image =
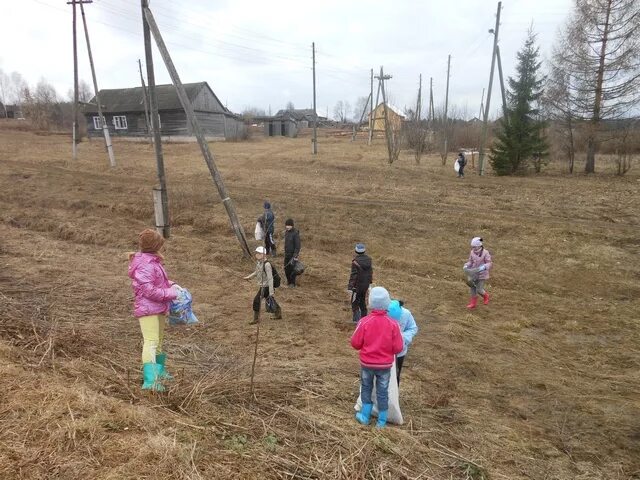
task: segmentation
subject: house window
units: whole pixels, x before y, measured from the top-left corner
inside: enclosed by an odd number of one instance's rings
[[[121,129],[126,129],[128,128],[126,116],[114,116],[113,119],[113,123],[115,127],[116,130]]]
[[[93,119],[94,129],[98,130],[102,128],[102,124],[100,121],[100,117],[98,116],[94,116]],[[102,119],[104,123],[105,121],[104,117],[103,116]]]

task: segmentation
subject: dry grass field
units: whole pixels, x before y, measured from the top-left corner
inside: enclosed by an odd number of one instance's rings
[[[212,143],[219,167],[249,236],[265,198],[271,199],[282,231],[286,217],[294,217],[303,237],[302,260],[309,266],[298,289],[277,291],[285,318],[261,322],[255,401],[249,397],[249,375],[256,329],[249,325],[254,284],[241,280],[254,266],[243,258],[196,144],[175,144],[164,146],[173,230],[165,252],[169,276],[192,291],[201,325],[167,330],[168,363],[177,377],[165,395],[146,394],[139,389],[141,334],[132,314],[126,252],[135,248],[137,232],[153,223],[151,190],[156,181],[154,153],[148,144],[114,143],[119,167],[110,171],[101,141],[82,142],[77,163],[70,160],[69,137],[0,129],[0,479],[325,479],[640,479],[640,259],[640,180],[638,167],[621,179],[606,171],[595,176],[564,175],[556,167],[539,176],[507,178],[469,174],[461,182],[433,156],[416,165],[408,151],[393,166],[386,165],[384,144],[350,143],[348,138],[320,138],[318,157],[311,156],[309,139],[257,138],[244,143]],[[352,329],[345,290],[354,242],[365,241],[375,266],[374,281],[407,301],[421,329],[405,361],[400,397],[406,425],[378,431],[358,425],[352,415],[358,391],[358,359],[348,342]],[[491,304],[468,313],[461,270],[471,236],[482,235],[496,262],[490,284]]]

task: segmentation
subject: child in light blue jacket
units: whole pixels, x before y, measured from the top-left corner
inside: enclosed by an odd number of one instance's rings
[[[400,384],[400,375],[404,360],[409,347],[418,331],[418,327],[413,316],[409,310],[403,306],[404,302],[401,300],[392,300],[388,309],[389,316],[398,322],[404,342],[403,350],[396,356],[396,365],[397,383]]]

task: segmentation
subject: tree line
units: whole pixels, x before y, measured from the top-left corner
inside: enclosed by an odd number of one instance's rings
[[[34,85],[30,85],[19,72],[6,73],[0,68],[0,102],[2,106],[0,113],[6,118],[8,105],[15,105],[25,118],[29,120],[34,128],[41,130],[62,129],[70,128],[72,124],[72,113],[73,89],[69,89],[66,98],[57,92],[54,86],[43,77]],[[88,103],[93,97],[92,87],[82,79],[79,83],[79,102]],[[85,122],[79,122],[79,126],[83,126]]]

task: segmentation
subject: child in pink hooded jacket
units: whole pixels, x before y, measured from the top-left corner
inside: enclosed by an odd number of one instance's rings
[[[156,230],[147,229],[139,234],[139,243],[140,251],[130,254],[128,272],[131,282],[134,295],[134,315],[139,321],[144,340],[142,353],[143,369],[143,389],[163,391],[164,387],[159,381],[163,378],[171,379],[165,368],[166,354],[162,352],[162,346],[166,317],[170,302],[177,297],[176,287],[169,280],[163,265],[163,258],[159,251],[164,243],[164,239]]]
[[[492,259],[489,251],[484,248],[482,237],[474,237],[471,241],[471,245],[472,249],[470,253],[468,261],[464,264],[463,268],[465,272],[469,273],[473,276],[473,280],[470,284],[470,288],[471,298],[467,308],[474,309],[477,305],[479,295],[483,296],[483,304],[486,305],[489,303],[489,294],[484,290],[485,282],[489,277],[489,271],[492,267]]]

